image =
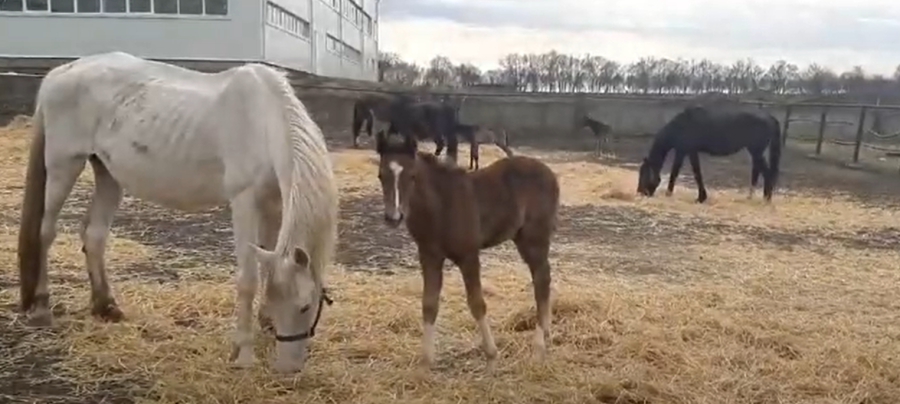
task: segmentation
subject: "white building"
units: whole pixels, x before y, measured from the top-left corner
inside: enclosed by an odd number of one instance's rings
[[[171,61],[228,62],[262,61],[292,69],[325,76],[377,81],[378,20],[377,15],[379,0],[0,0],[0,59],[12,60],[66,59],[115,50],[131,53],[141,57]]]

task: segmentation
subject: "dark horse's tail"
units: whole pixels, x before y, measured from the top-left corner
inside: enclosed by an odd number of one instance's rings
[[[769,117],[773,126],[772,131],[773,134],[769,146],[769,158],[770,180],[772,188],[774,191],[779,176],[782,142],[782,138],[781,127],[777,119],[773,117]]]
[[[357,144],[360,131],[364,122],[368,122],[367,128],[370,136],[372,129],[372,113],[366,103],[362,100],[357,100],[354,106],[352,131],[354,145]]]

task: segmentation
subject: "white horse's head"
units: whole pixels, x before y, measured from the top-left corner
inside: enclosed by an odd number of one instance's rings
[[[309,341],[314,335],[321,311],[321,304],[329,301],[323,290],[318,287],[309,265],[311,257],[301,248],[296,248],[286,255],[279,254],[256,245],[252,245],[262,273],[267,280],[262,302],[261,314],[271,319],[276,337],[276,348],[274,361],[272,365],[275,370],[281,372],[292,372],[301,370],[306,360]]]

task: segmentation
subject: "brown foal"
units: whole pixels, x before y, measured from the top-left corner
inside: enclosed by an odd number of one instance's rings
[[[423,331],[423,365],[430,367],[435,359],[435,325],[443,279],[443,264],[448,259],[459,267],[465,284],[468,305],[481,333],[481,345],[490,366],[498,354],[488,323],[480,276],[480,251],[512,239],[531,273],[538,319],[534,340],[536,351],[541,358],[547,354],[546,342],[550,336],[551,313],[550,304],[551,269],[548,258],[552,235],[556,230],[560,191],[556,174],[545,164],[533,158],[521,156],[503,158],[482,169],[469,172],[436,156],[418,151],[416,139],[408,136],[388,136],[382,131],[376,134],[376,149],[380,158],[378,176],[382,186],[385,209],[384,218],[388,226],[397,228],[403,221],[416,244],[424,282],[422,301]]]

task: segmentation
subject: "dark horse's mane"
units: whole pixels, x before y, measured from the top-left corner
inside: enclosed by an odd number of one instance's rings
[[[427,152],[421,151],[417,151],[417,159],[427,166],[432,172],[435,172],[441,175],[457,177],[466,175],[467,171],[463,168],[455,164],[444,161],[439,157]]]
[[[661,168],[668,154],[674,147],[672,136],[678,129],[686,124],[689,120],[694,118],[695,114],[702,113],[701,107],[693,106],[684,109],[662,127],[658,131],[654,138],[647,156],[650,163],[657,169]]]

